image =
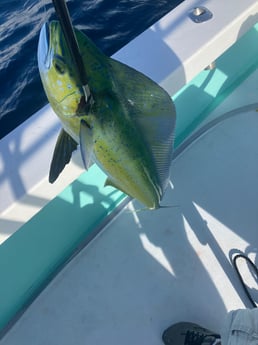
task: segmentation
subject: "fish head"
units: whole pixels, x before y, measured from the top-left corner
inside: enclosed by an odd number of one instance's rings
[[[63,120],[72,117],[76,115],[85,114],[86,107],[84,93],[82,86],[80,84],[73,60],[65,40],[60,23],[57,21],[52,21],[49,23],[45,23],[42,28],[40,34],[38,46],[38,65],[41,78],[45,92],[50,103],[56,114]]]

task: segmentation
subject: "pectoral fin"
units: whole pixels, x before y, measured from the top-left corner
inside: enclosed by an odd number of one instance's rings
[[[81,120],[80,127],[80,147],[82,160],[85,168],[87,171],[90,166],[93,150],[94,143],[93,142],[93,137],[92,128],[83,120]]]
[[[72,154],[72,152],[76,150],[77,146],[78,145],[74,139],[70,136],[62,129],[58,137],[54,151],[49,174],[49,182],[51,183],[55,182],[55,181],[64,168],[66,164],[68,164],[71,158]]]

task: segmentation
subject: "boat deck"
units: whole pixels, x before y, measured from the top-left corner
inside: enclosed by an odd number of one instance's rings
[[[248,255],[257,263],[258,188],[257,184],[258,168],[257,160],[258,154],[258,103],[253,104],[254,95],[257,94],[258,76],[256,71],[210,115],[209,121],[214,118],[222,119],[221,115],[228,113],[229,115],[191,142],[182,153],[178,153],[172,165],[171,184],[168,188],[163,203],[172,207],[153,211],[141,211],[141,205],[136,202],[131,203],[53,279],[49,285],[38,297],[0,342],[1,345],[26,344],[42,345],[121,344],[144,344],[155,345],[162,344],[161,334],[170,324],[181,321],[190,321],[198,323],[215,331],[219,331],[225,315],[228,310],[249,306],[235,272],[231,264],[232,255],[241,251]],[[257,287],[253,286],[253,292],[257,292]]]

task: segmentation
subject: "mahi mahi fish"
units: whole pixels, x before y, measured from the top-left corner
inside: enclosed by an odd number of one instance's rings
[[[85,102],[84,91],[76,75],[74,64],[65,40],[59,21],[53,21],[44,24],[41,30],[38,47],[38,64],[41,78],[46,95],[54,111],[62,122],[62,129],[57,140],[50,168],[49,181],[53,183],[70,160],[73,152],[79,144],[83,162],[87,170],[93,161],[108,175],[105,185],[111,185],[139,201],[150,209],[156,209],[160,207],[160,203],[169,180],[170,167],[172,159],[173,143],[176,113],[174,105],[168,93],[151,79],[134,69],[103,54],[85,34],[74,28],[83,61],[93,102],[89,104]]]

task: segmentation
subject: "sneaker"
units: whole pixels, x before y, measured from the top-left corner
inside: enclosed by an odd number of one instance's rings
[[[192,323],[185,322],[181,322],[171,326],[165,330],[162,336],[163,341],[165,345],[221,345],[220,335],[216,334],[215,333],[196,324]]]

